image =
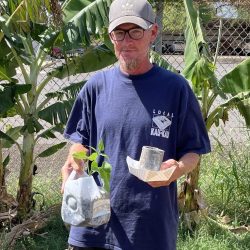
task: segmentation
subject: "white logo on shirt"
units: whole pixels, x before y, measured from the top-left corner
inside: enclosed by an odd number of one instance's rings
[[[163,112],[160,110],[156,111],[154,108],[153,113],[152,123],[151,130],[151,135],[160,137],[169,138],[171,123],[172,125],[172,120],[174,116],[173,113],[168,113],[164,111]]]

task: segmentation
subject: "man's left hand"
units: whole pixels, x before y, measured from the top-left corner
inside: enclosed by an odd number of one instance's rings
[[[172,182],[176,180],[181,176],[183,175],[183,174],[180,168],[179,164],[176,160],[172,159],[170,159],[162,163],[161,168],[160,166],[160,171],[171,167],[175,167],[175,169],[170,179],[165,181],[154,181],[148,182],[149,185],[155,188],[156,187],[167,186]]]

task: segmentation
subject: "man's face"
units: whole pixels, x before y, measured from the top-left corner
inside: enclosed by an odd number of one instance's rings
[[[128,32],[126,32],[124,39],[121,41],[114,41],[112,38],[112,31],[110,35],[111,40],[114,45],[115,52],[116,56],[119,61],[122,68],[125,72],[132,72],[138,68],[142,68],[143,64],[147,63],[149,62],[148,55],[149,50],[150,46],[156,38],[157,34],[157,25],[152,25],[152,27],[145,31],[144,29],[142,38],[135,40],[129,36]],[[121,30],[126,31],[133,29],[141,29],[140,27],[134,24],[127,23],[117,26],[114,31]]]

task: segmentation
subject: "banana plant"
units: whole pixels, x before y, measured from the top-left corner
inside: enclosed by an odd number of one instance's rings
[[[35,17],[33,12],[29,11],[29,0],[25,1],[11,1],[19,4],[5,12],[0,18],[0,94],[1,98],[0,109],[0,116],[4,118],[15,115],[23,120],[23,125],[10,128],[4,131],[0,131],[0,137],[3,147],[16,146],[21,158],[21,162],[17,195],[18,207],[18,218],[22,220],[27,217],[31,207],[31,197],[33,174],[36,158],[41,157],[46,157],[64,147],[67,142],[62,142],[52,146],[35,156],[34,149],[37,142],[40,138],[56,138],[55,132],[62,132],[63,126],[66,122],[76,95],[85,82],[75,83],[57,91],[45,94],[45,100],[42,96],[45,88],[53,78],[64,78],[74,74],[91,72],[115,63],[116,59],[111,49],[102,42],[101,38],[105,31],[103,27],[107,26],[109,1],[103,1],[67,0],[62,6],[61,10],[63,18],[58,26],[54,26],[47,22],[43,22]],[[79,46],[84,47],[85,51],[80,58],[65,58],[66,63],[52,71],[47,73],[42,80],[39,75],[48,65],[53,66],[56,62],[48,62],[47,58],[53,46],[61,46],[64,51]],[[91,38],[101,41],[98,46],[91,46]],[[23,82],[16,78],[18,68],[22,75]],[[42,121],[47,121],[50,125],[49,129],[44,128]],[[32,45],[35,40],[38,46],[36,51]],[[41,4],[43,0],[36,3]]]
[[[215,125],[218,126],[220,121],[227,122],[229,118],[228,112],[233,109],[237,109],[243,117],[247,126],[250,127],[250,78],[249,74],[250,70],[250,58],[246,59],[225,75],[221,79],[217,79],[215,72],[218,49],[214,57],[210,53],[204,34],[202,24],[199,13],[199,10],[195,9],[192,1],[184,0],[184,4],[187,17],[186,32],[185,30],[186,46],[184,55],[185,67],[182,73],[190,82],[194,92],[200,102],[202,114],[208,131]],[[201,205],[198,200],[199,194],[198,183],[199,177],[200,165],[188,175],[183,190],[185,197],[184,213],[188,213],[199,210]],[[222,101],[218,102],[219,97]]]

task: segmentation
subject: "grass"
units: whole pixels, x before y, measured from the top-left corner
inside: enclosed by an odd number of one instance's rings
[[[218,147],[209,155],[203,158],[201,168],[200,185],[205,195],[206,200],[209,205],[210,213],[221,217],[226,216],[229,218],[231,226],[246,225],[250,225],[250,140],[243,145],[238,145],[232,142],[229,148]]]
[[[61,219],[60,215],[56,215],[58,216],[53,217],[47,226],[41,230],[36,233],[36,235],[23,238],[22,238],[16,242],[15,249],[18,250],[62,250],[67,248],[67,242],[68,232],[66,228]]]
[[[213,218],[222,218],[225,216],[229,217],[227,226],[234,227],[250,224],[250,143],[250,139],[243,147],[232,142],[230,146],[226,148],[218,146],[214,149],[212,153],[203,158],[201,168],[200,185],[205,197],[206,202],[209,206],[209,215]],[[211,220],[203,219],[195,232],[191,233],[186,230],[182,223],[180,223],[177,245],[177,250],[246,250],[250,249],[250,233],[236,234],[222,228]],[[64,250],[67,246],[67,242],[68,232],[61,219],[60,215],[51,218],[50,223],[42,230],[33,235],[22,238],[16,243],[14,249],[19,250],[23,250],[27,249],[32,250]],[[33,186],[35,191],[43,194],[45,201],[45,207],[57,203],[61,200],[60,187],[60,179],[46,177],[45,179],[39,176],[39,178],[35,178]],[[42,203],[42,195],[36,195],[37,205]]]
[[[192,234],[188,232],[180,227],[178,237],[177,246],[177,250],[250,250],[250,234],[246,233],[241,235],[236,235],[219,227],[213,223],[207,221],[203,221],[198,229]]]

